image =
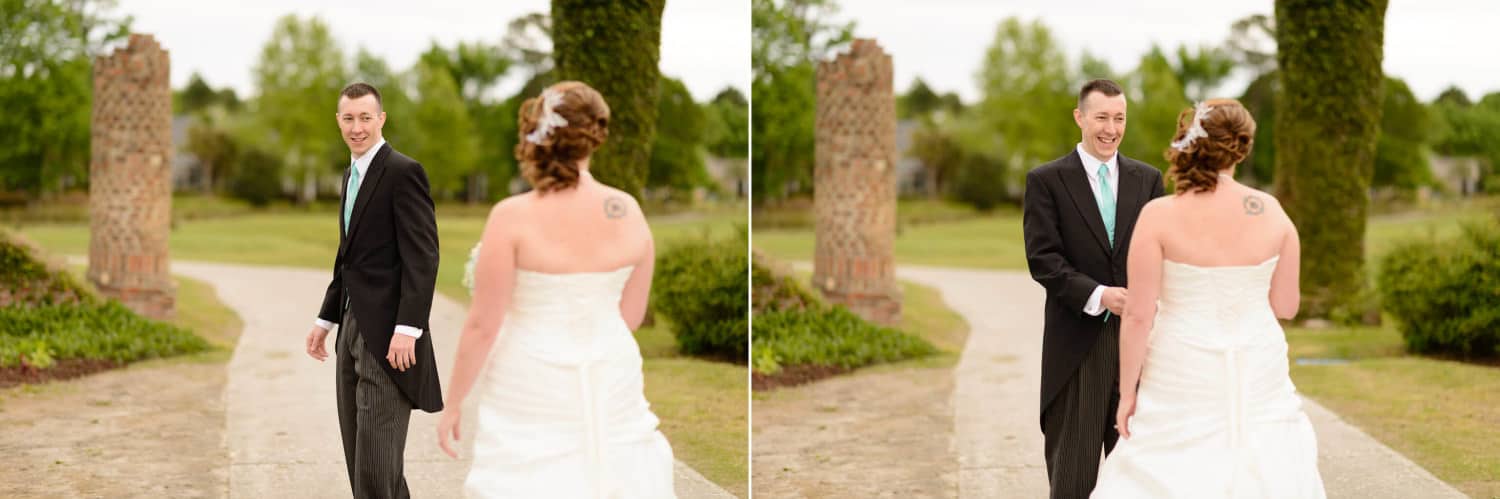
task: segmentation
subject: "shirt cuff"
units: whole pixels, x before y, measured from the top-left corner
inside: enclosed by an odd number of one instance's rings
[[[1098,316],[1106,310],[1102,306],[1102,294],[1107,286],[1099,285],[1095,289],[1090,296],[1083,309],[1083,312],[1091,316]]]
[[[323,329],[326,331],[330,331],[338,324],[319,318],[315,319],[315,326]]]
[[[416,338],[420,338],[423,332],[421,329],[410,326],[402,325],[396,325],[394,332],[396,333]]]

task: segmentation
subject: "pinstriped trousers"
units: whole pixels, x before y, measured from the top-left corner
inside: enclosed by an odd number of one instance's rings
[[[1106,323],[1097,340],[1075,374],[1043,412],[1044,445],[1052,499],[1088,498],[1096,483],[1102,452],[1106,455],[1113,450],[1119,435],[1113,426],[1119,401],[1118,381],[1119,365],[1119,320],[1114,320]]]
[[[358,498],[405,499],[410,497],[404,474],[404,451],[412,405],[378,364],[386,359],[374,357],[367,351],[354,317],[346,309],[336,342],[337,350],[337,406],[344,453],[353,497]]]

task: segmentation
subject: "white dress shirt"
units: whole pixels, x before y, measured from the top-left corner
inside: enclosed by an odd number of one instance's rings
[[[362,156],[351,156],[353,167],[358,173],[362,183],[366,178],[366,174],[374,156],[386,143],[383,137]],[[394,332],[415,338],[419,338],[422,334],[422,330],[413,326],[397,325]],[[315,318],[315,325],[325,330],[330,330],[339,323],[324,320],[320,318]],[[340,210],[344,209],[341,203]]]
[[[1101,160],[1088,153],[1083,147],[1081,142],[1077,146],[1077,151],[1096,202],[1099,203],[1100,189],[1100,179],[1098,174],[1099,164],[1107,165],[1107,178],[1112,198],[1118,201],[1119,177],[1118,152],[1106,160]],[[1098,285],[1091,294],[1083,309],[1084,313],[1093,316],[1101,315],[1106,309],[1102,305],[1102,294],[1106,286]]]

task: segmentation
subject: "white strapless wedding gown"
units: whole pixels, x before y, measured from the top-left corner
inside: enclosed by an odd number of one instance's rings
[[[1093,498],[1325,498],[1325,494],[1318,468],[1316,438],[1288,372],[1288,352],[1285,336],[1268,303],[1270,282],[1278,257],[1255,266],[1202,267],[1164,261],[1159,307],[1138,391],[1136,411],[1129,424],[1131,439],[1121,439],[1102,465]]]
[[[673,498],[673,453],[643,395],[642,359],[638,345],[619,312],[621,294],[632,267],[607,272],[554,274],[517,270],[513,299],[478,387],[479,398],[472,466],[465,483],[465,493],[472,498],[541,498],[650,499]]]

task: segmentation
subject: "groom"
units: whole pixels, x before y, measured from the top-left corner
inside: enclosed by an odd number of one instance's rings
[[[1073,116],[1083,135],[1074,152],[1027,172],[1023,206],[1023,231],[1030,274],[1046,291],[1042,361],[1041,420],[1052,498],[1086,498],[1094,488],[1102,453],[1110,453],[1119,436],[1113,425],[1118,400],[1118,349],[1120,318],[1128,297],[1126,273],[1127,251],[1136,218],[1147,201],[1164,194],[1162,175],[1155,167],[1117,154],[1126,126],[1126,99],[1119,85],[1109,80],[1092,80],[1082,87]]]
[[[338,416],[350,484],[355,498],[406,498],[410,496],[403,473],[404,449],[411,410],[438,412],[443,406],[428,323],[439,257],[434,208],[423,166],[387,145],[380,133],[386,118],[377,89],[365,83],[353,83],[341,90],[336,118],[352,159],[345,176],[339,223],[341,237],[331,279],[314,327],[307,336],[307,354],[320,361],[326,360],[325,337],[334,325],[341,325],[336,340],[336,384]]]

